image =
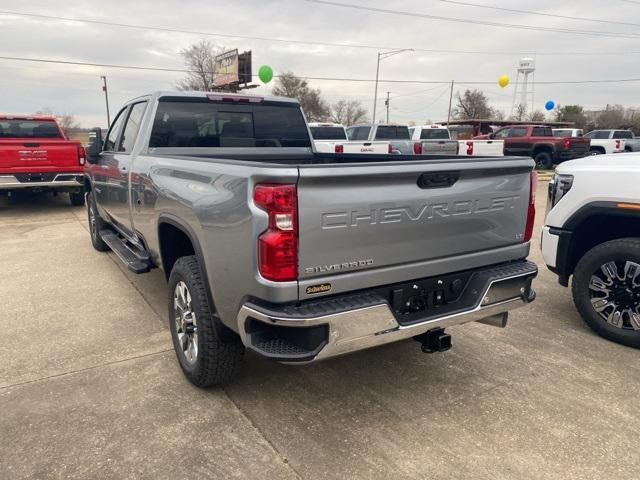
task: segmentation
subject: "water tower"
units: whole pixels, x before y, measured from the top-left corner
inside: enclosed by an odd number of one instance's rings
[[[535,62],[534,58],[528,57],[524,57],[519,62],[515,86],[513,102],[510,116],[512,117],[516,111],[517,105],[521,104],[525,106],[526,112],[530,114],[533,110],[534,106],[534,94],[535,66]]]

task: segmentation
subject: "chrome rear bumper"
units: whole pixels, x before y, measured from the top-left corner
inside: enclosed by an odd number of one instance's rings
[[[0,190],[10,190],[26,188],[58,188],[79,187],[83,187],[83,173],[80,172],[74,173],[46,174],[45,178],[52,177],[51,180],[45,180],[41,181],[37,179],[40,175],[35,175],[35,178],[27,181],[21,181],[14,175],[0,175]]]
[[[248,303],[242,306],[237,318],[240,335],[245,345],[261,354],[283,362],[310,362],[332,357],[413,337],[437,328],[442,328],[474,321],[484,321],[491,324],[499,324],[505,313],[526,305],[535,299],[535,293],[531,287],[531,281],[537,274],[537,266],[525,261],[519,272],[513,274],[513,269],[505,269],[504,275],[497,275],[489,281],[479,297],[476,305],[466,310],[406,325],[400,323],[385,298],[365,294],[347,299],[350,304],[361,302],[361,306],[333,313],[319,313],[315,315],[302,308],[297,315],[295,307],[283,310],[281,315],[271,309]],[[324,328],[327,336],[323,341],[305,348],[297,348],[288,341],[291,337],[287,332],[287,327],[309,329],[311,335],[323,335],[322,331],[311,331]],[[282,332],[283,339],[275,338],[266,342],[261,331]],[[313,310],[320,312],[326,307],[315,303]],[[335,309],[335,305],[328,305],[326,309]],[[503,288],[508,280],[510,284],[508,289]]]

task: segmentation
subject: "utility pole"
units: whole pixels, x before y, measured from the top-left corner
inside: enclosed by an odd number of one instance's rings
[[[414,49],[399,49],[395,50],[386,52],[378,52],[377,57],[376,78],[375,82],[374,99],[372,119],[372,123],[376,124],[375,123],[376,119],[377,101],[377,94],[378,90],[379,76],[380,60],[407,51],[414,51]]]
[[[390,92],[387,92],[387,98],[385,102],[386,110],[386,123],[389,124],[389,116],[390,98]]]
[[[448,126],[451,118],[452,102],[453,92],[454,86],[454,82],[452,79],[451,84],[451,86],[449,103],[447,121],[447,128]]]
[[[110,118],[109,105],[108,94],[107,81],[106,76],[101,76],[103,83],[102,89],[104,93],[105,97],[106,108],[107,114],[107,130],[110,126]]]

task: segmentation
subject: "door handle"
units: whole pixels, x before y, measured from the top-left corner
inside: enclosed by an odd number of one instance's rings
[[[456,183],[460,176],[460,172],[435,172],[431,173],[423,173],[418,179],[417,184],[420,189],[442,188],[450,187]]]

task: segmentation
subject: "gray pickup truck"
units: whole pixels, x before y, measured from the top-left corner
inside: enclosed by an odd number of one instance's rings
[[[154,267],[162,268],[167,279],[169,324],[179,364],[190,382],[203,387],[230,381],[239,371],[245,348],[284,363],[310,362],[412,337],[421,342],[424,352],[444,351],[452,345],[444,327],[474,321],[505,326],[508,311],[527,304],[536,296],[530,285],[538,270],[527,260],[534,217],[535,176],[530,158],[486,158],[410,155],[316,154],[300,105],[292,99],[217,93],[158,92],[132,100],[120,110],[103,141],[99,130],[87,153],[86,186],[91,242],[98,251],[112,250],[133,272],[143,273]]]

